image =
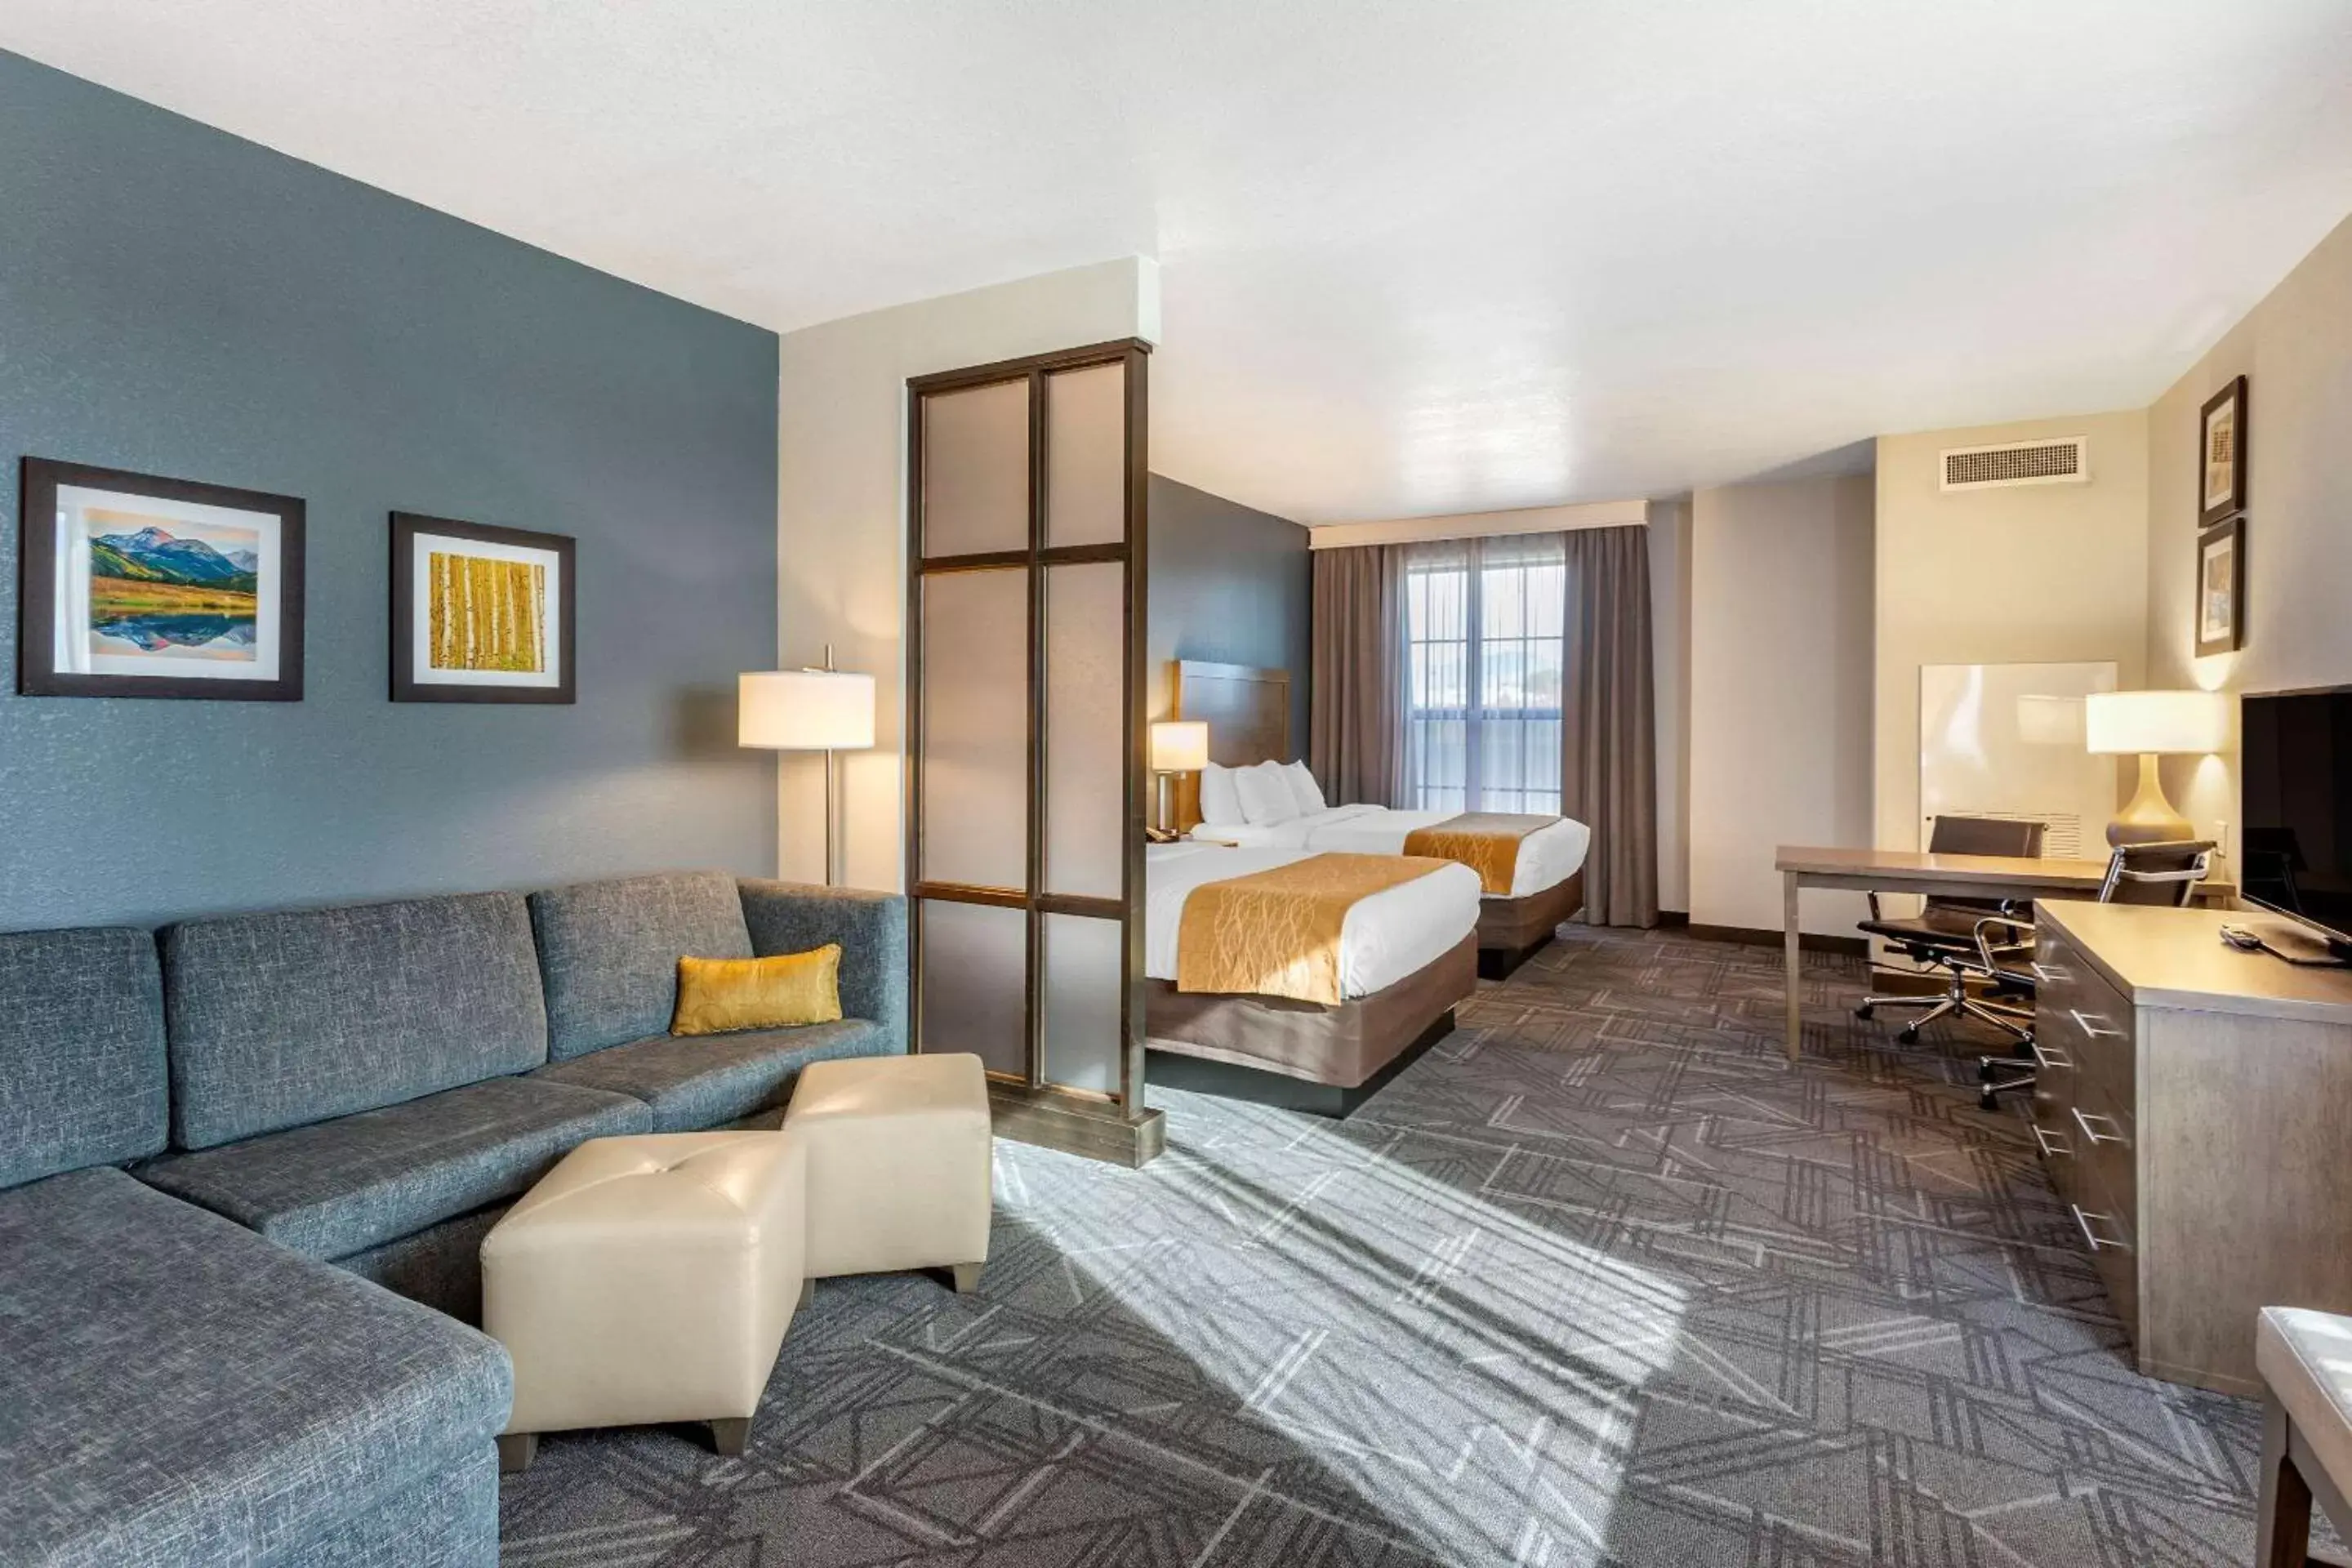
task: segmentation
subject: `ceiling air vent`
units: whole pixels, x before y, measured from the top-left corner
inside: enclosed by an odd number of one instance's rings
[[[1941,465],[1940,489],[1947,492],[2057,483],[2087,483],[2086,437],[2076,437],[1977,447],[1945,449],[1939,455]]]

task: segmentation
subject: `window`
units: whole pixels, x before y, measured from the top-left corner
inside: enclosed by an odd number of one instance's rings
[[[1557,814],[1560,808],[1561,706],[1566,572],[1564,542],[1556,534],[1446,542],[1415,547],[1406,564],[1406,600],[1409,679],[1406,747],[1407,799],[1416,809]]]

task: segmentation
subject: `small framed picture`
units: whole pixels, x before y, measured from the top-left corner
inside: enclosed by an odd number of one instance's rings
[[[17,690],[23,695],[196,699],[291,701],[302,698],[305,503],[296,498],[26,457],[21,466]]]
[[[573,538],[397,512],[392,514],[391,696],[394,701],[570,704],[575,701]]]
[[[2234,651],[2242,647],[2245,595],[2244,576],[2244,518],[2241,515],[2202,531],[2199,542],[2196,653],[2200,656]]]
[[[2241,374],[2202,405],[2200,525],[2207,528],[2243,510],[2247,503],[2247,379]]]

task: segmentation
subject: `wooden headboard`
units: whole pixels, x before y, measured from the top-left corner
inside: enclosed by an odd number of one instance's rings
[[[1228,766],[1245,766],[1267,760],[1287,761],[1295,757],[1290,731],[1289,671],[1196,660],[1177,660],[1174,667],[1171,717],[1208,723],[1209,760]],[[1178,831],[1187,831],[1200,821],[1198,774],[1187,773],[1175,780],[1175,820]]]

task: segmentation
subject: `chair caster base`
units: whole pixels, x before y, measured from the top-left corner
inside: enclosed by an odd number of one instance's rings
[[[1997,1111],[2000,1108],[1995,1092],[1990,1087],[1979,1092],[1979,1102],[1980,1109],[1986,1111]]]
[[[1871,1005],[1866,1004],[1855,1008],[1853,1016],[1860,1020],[1867,1021],[1873,1018],[1874,1010]]]
[[[1920,1037],[1919,1032],[1916,1027],[1906,1027],[1897,1033],[1895,1037],[1899,1043],[1906,1046],[1918,1044]]]

